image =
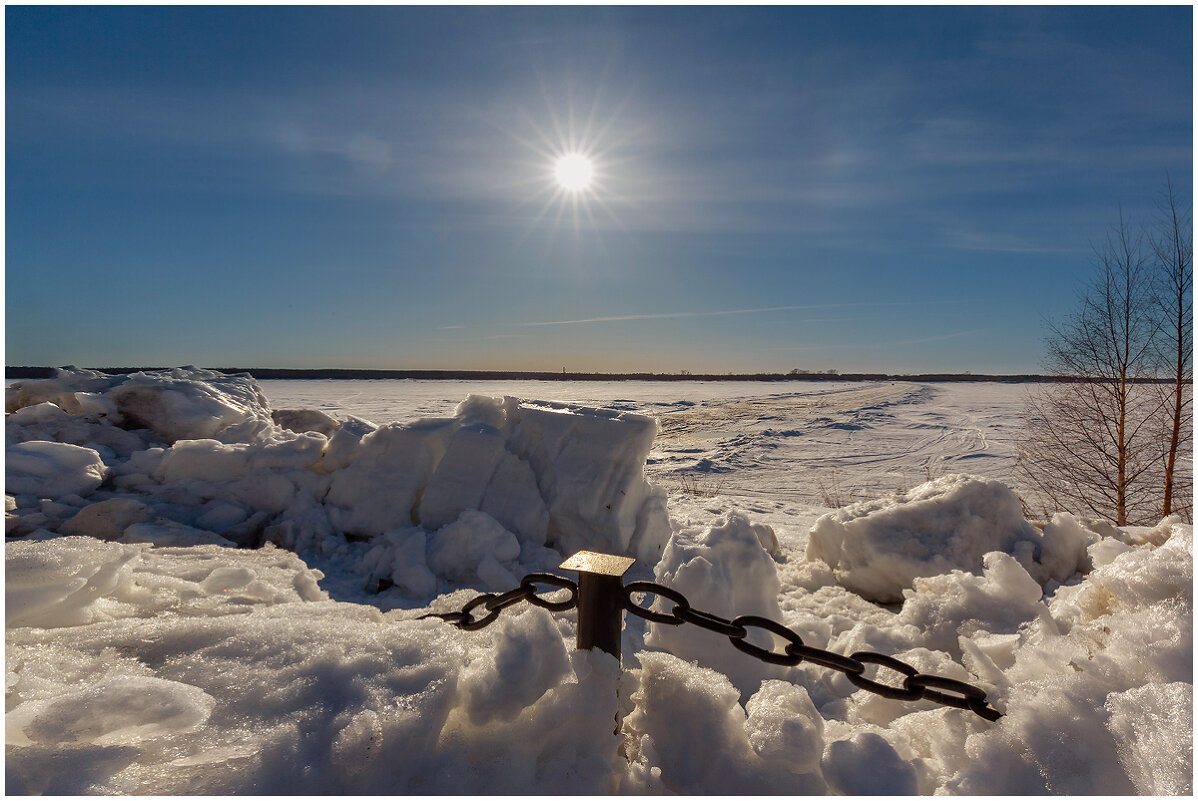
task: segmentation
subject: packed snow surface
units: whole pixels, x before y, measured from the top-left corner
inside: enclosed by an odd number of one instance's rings
[[[1187,794],[1192,792],[1192,527],[1172,517],[1151,528],[1123,528],[1061,512],[1045,522],[1025,520],[1009,472],[1018,398],[1015,388],[902,384],[735,385],[371,382],[271,382],[184,369],[121,377],[68,369],[54,379],[9,383],[6,428],[6,793],[383,793]],[[484,629],[467,632],[421,614],[457,610],[481,591],[503,591],[581,548],[636,556],[626,580],[653,580],[682,592],[697,610],[776,619],[814,646],[843,654],[865,649],[895,656],[921,671],[976,684],[1005,716],[996,722],[927,701],[905,703],[860,691],[835,671],[807,662],[789,668],[754,660],[711,631],[625,617],[621,659],[573,649],[578,615],[517,604]],[[754,628],[751,641],[769,648],[766,632]]]

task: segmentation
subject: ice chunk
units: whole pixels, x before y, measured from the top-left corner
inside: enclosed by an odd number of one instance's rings
[[[775,557],[780,555],[780,548],[778,539],[773,528],[767,524],[753,523],[752,528],[756,534],[763,549],[770,555]]]
[[[419,526],[387,532],[373,541],[372,546],[363,560],[363,565],[367,573],[379,577],[389,577],[394,585],[407,595],[414,597],[425,597],[433,595],[436,589],[436,578],[428,567],[426,560],[427,532]]]
[[[208,719],[215,700],[198,687],[159,678],[145,677],[128,677],[104,682],[83,690],[64,694],[46,702],[27,702],[6,715],[6,730],[41,746],[93,744],[101,746],[134,743],[196,728]]]
[[[248,510],[241,505],[219,501],[214,501],[207,505],[207,510],[196,517],[196,525],[201,528],[222,533],[243,523],[249,515]]]
[[[1044,528],[1042,553],[1040,560],[1050,577],[1060,582],[1066,581],[1077,572],[1088,572],[1092,567],[1092,563],[1087,552],[1087,548],[1101,539],[1101,535],[1085,527],[1077,517],[1067,513],[1056,513]]]
[[[520,544],[518,539],[490,516],[478,511],[467,510],[456,521],[441,528],[432,537],[428,547],[428,565],[435,573],[456,581],[469,582],[478,578],[480,565],[489,559],[501,564],[513,564],[520,554]]]
[[[752,697],[746,707],[747,715],[746,725],[750,742],[756,753],[764,759],[775,762],[780,769],[798,773],[809,773],[818,771],[824,746],[823,739],[824,722],[804,688],[780,680],[768,680]]]
[[[10,412],[43,401],[50,401],[73,414],[103,415],[126,428],[146,428],[169,444],[181,439],[217,438],[223,441],[249,441],[274,429],[267,402],[254,380],[248,374],[232,375],[192,367],[168,370],[143,372],[126,375],[112,375],[80,369],[60,369],[54,378],[17,382],[6,390],[6,410]]]
[[[133,543],[144,543],[162,546],[218,545],[225,547],[234,547],[235,543],[216,533],[188,526],[172,521],[166,521],[161,523],[140,523],[128,527],[120,538],[120,542]]]
[[[78,414],[82,412],[77,393],[95,394],[114,385],[114,377],[104,373],[76,368],[64,368],[56,370],[55,378],[41,379],[30,379],[13,382],[6,387],[6,413],[13,413],[27,407],[43,403],[51,403],[71,414]]]
[[[6,416],[6,425],[22,427],[40,425],[67,425],[76,421],[76,415],[72,415],[53,403],[46,401],[17,409]]]
[[[1173,535],[1160,547],[1131,547],[1118,542],[1121,551],[1108,561],[1095,559],[1096,567],[1087,577],[1087,581],[1075,588],[1061,588],[1050,605],[1054,615],[1070,622],[1087,621],[1122,610],[1142,609],[1162,603],[1192,606],[1193,559],[1192,552],[1192,526],[1178,525],[1173,528]],[[1116,540],[1105,540],[1090,548],[1092,555],[1100,545]]]
[[[272,411],[272,418],[275,423],[284,428],[297,433],[315,432],[330,438],[340,425],[338,421],[325,413],[318,410],[303,409],[303,410],[280,409]]]
[[[114,540],[119,538],[127,528],[135,524],[148,522],[156,517],[154,511],[140,501],[133,498],[123,497],[93,503],[80,510],[61,526],[62,533],[69,535],[91,536],[103,540]]]
[[[995,480],[963,475],[950,475],[931,481],[903,494],[852,505],[820,517],[811,530],[807,551],[808,559],[820,559],[832,567],[839,583],[873,601],[897,602],[916,577],[945,573],[955,569],[979,572],[984,554],[993,551],[1015,552],[1021,543],[1034,552],[1039,547],[1040,535],[1022,516],[1019,498],[1005,485]]]
[[[228,445],[209,439],[180,440],[166,451],[154,474],[162,482],[173,482],[195,480],[219,482],[232,480],[245,475],[248,464],[248,455],[245,446]]]
[[[481,510],[484,492],[506,453],[504,439],[498,430],[484,425],[471,425],[458,428],[449,438],[445,451],[432,475],[419,506],[418,517],[420,524],[429,529],[439,528],[457,519],[466,509]]]
[[[297,436],[282,438],[253,448],[248,451],[250,470],[273,469],[307,470],[315,467],[322,458],[328,441],[322,434],[306,433]]]
[[[147,441],[138,433],[113,426],[112,419],[120,419],[113,408],[111,415],[103,414],[94,416],[68,413],[58,406],[47,402],[21,408],[7,415],[5,428],[7,444],[38,440],[68,443],[94,449],[107,459],[111,456],[127,457],[137,451],[147,447]]]
[[[517,405],[517,400],[513,398],[496,398],[471,393],[455,408],[454,417],[467,426],[479,424],[498,430],[503,430],[507,429],[508,409]]]
[[[83,496],[89,494],[100,486],[106,475],[107,470],[98,452],[92,449],[59,442],[32,441],[7,446],[5,462],[5,485],[7,493],[28,494],[51,499],[73,494]]]
[[[747,780],[754,753],[745,730],[746,711],[739,705],[739,692],[719,673],[687,662],[668,653],[645,651],[636,655],[642,667],[637,673],[639,687],[633,695],[637,707],[624,721],[629,734],[629,758],[631,762],[645,761],[660,769],[660,780],[669,791],[679,793],[743,794],[755,788]]]
[[[535,545],[544,545],[548,531],[549,513],[541,496],[534,473],[527,462],[511,453],[505,452],[497,466],[485,491],[480,509],[494,518],[515,534],[524,543]]]
[[[798,764],[783,764],[783,755],[819,741],[802,723],[796,728],[787,727],[770,708],[774,703],[800,714],[810,714],[797,691],[781,684],[769,686],[753,706],[754,720],[749,724],[739,693],[724,675],[663,652],[643,651],[635,654],[642,667],[632,673],[638,685],[631,698],[635,707],[625,720],[626,745],[631,772],[644,788],[656,793],[707,794],[822,794],[826,788],[818,771],[807,772],[811,759],[805,754]],[[808,724],[813,729],[818,725],[811,719]]]
[[[135,373],[126,377],[104,394],[114,402],[127,427],[151,429],[170,445],[178,440],[215,438],[225,441],[250,441],[273,428],[268,403],[255,382],[248,374],[226,375],[214,371],[179,369],[173,370]]]
[[[507,449],[529,461],[550,514],[547,543],[565,555],[584,549],[632,555],[649,564],[657,563],[669,534],[668,520],[657,506],[647,503],[655,493],[643,476],[643,467],[657,431],[655,419],[638,414],[591,409],[563,404],[522,402],[515,411],[509,405],[507,425],[514,426]]]
[[[348,466],[357,455],[363,439],[379,428],[373,422],[351,416],[344,420],[331,436],[324,450],[319,469],[325,472],[332,472]]]
[[[943,575],[914,579],[915,590],[904,590],[905,600],[897,622],[916,626],[923,636],[925,645],[956,654],[959,636],[969,636],[975,633],[1012,634],[1023,624],[1042,615],[1047,616],[1049,610],[1041,603],[1042,588],[1012,556],[998,552],[990,552],[983,557],[983,576],[978,576],[961,571],[952,571]]]
[[[93,606],[97,600],[113,593],[129,581],[133,565],[140,557],[141,549],[135,546],[102,543],[86,537],[66,537],[44,542],[10,542],[5,545],[5,610],[7,626],[63,627],[89,622],[94,618]]]
[[[452,420],[420,420],[410,425],[389,424],[364,435],[349,465],[335,472],[325,501],[330,507],[330,519],[338,529],[357,535],[375,536],[389,529],[414,525],[413,513],[445,448],[445,444],[453,428]],[[338,433],[329,445],[337,445]]]

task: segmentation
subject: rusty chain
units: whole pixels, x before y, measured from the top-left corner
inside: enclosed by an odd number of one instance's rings
[[[421,616],[417,619],[438,618],[451,623],[460,629],[471,631],[483,628],[496,620],[503,609],[525,601],[533,605],[553,611],[564,611],[577,606],[577,585],[574,581],[548,573],[531,573],[523,577],[518,587],[501,594],[488,593],[479,595],[469,601],[459,612],[433,613]],[[562,601],[550,601],[537,594],[537,584],[543,584],[569,591],[570,597]],[[476,620],[471,613],[481,605],[487,613]]]
[[[943,705],[969,710],[991,722],[1003,717],[1001,713],[988,706],[986,693],[979,688],[959,680],[921,673],[913,667],[893,657],[870,651],[859,651],[847,656],[806,645],[799,634],[770,619],[753,615],[744,615],[729,619],[692,608],[688,600],[678,591],[653,582],[635,581],[624,586],[624,609],[651,622],[668,625],[693,624],[727,637],[734,647],[765,662],[793,667],[805,661],[842,672],[855,687],[892,699],[906,701],[929,700]],[[781,653],[759,647],[747,641],[749,627],[762,629],[788,642]],[[901,687],[882,683],[865,677],[866,664],[875,664],[905,676]],[[633,599],[633,593],[657,595],[675,603],[670,613],[654,611],[639,605]]]
[[[742,615],[730,620],[692,607],[686,597],[672,588],[646,581],[634,581],[623,586],[623,608],[632,614],[655,623],[670,625],[692,624],[727,637],[735,648],[764,662],[786,666],[796,666],[805,661],[842,672],[855,687],[881,696],[902,701],[929,700],[943,705],[972,711],[988,721],[997,721],[1003,714],[988,706],[986,693],[979,688],[959,680],[921,673],[915,668],[891,656],[869,651],[858,651],[847,656],[806,645],[799,634],[771,619],[754,615]],[[503,609],[525,602],[553,611],[565,611],[578,605],[578,585],[571,580],[548,573],[532,573],[525,576],[517,587],[503,594],[487,593],[471,598],[460,611],[422,615],[419,619],[439,618],[467,631],[481,629],[495,621]],[[760,629],[787,641],[782,653],[760,647],[747,641],[750,627]],[[889,685],[864,677],[867,663],[886,668],[905,676],[902,686]],[[632,597],[634,593],[659,596],[673,602],[673,609],[668,613],[655,611],[637,604]],[[538,584],[566,590],[571,594],[564,601],[551,601],[537,593]],[[486,613],[476,619],[472,613],[481,606]]]

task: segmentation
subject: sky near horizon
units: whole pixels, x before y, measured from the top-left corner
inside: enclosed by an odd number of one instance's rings
[[[1148,222],[1168,174],[1187,205],[1192,194],[1192,7],[458,7],[10,7],[5,8],[6,82],[5,358],[8,365],[280,367],[695,372],[1038,372],[1047,319],[1067,314],[1093,268],[1093,248],[1120,217]],[[555,182],[554,162],[570,152],[590,158],[594,179],[575,193]]]

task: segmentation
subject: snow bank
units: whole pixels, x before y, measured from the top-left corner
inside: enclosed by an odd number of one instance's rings
[[[650,564],[657,562],[670,532],[663,493],[644,480],[643,466],[657,429],[652,417],[507,398],[467,397],[454,416],[378,426],[355,417],[338,424],[319,412],[272,412],[253,378],[186,368],[121,376],[74,369],[61,369],[55,378],[17,382],[8,387],[6,486],[10,498],[5,530],[16,537],[39,529],[130,542],[258,545],[266,540],[358,572],[364,582],[384,579],[417,598],[456,582],[497,590],[524,573],[550,567],[580,548],[630,554]],[[354,547],[363,538],[373,543],[368,550]]]
[[[330,600],[316,584],[321,575],[280,549],[164,548],[105,543],[85,537],[8,543],[7,571],[24,585],[59,586],[79,576],[84,554],[121,577],[95,585],[87,617],[78,616],[79,601],[43,597],[39,619],[7,627],[7,793],[225,794],[230,793],[465,793],[483,788],[504,793],[558,793],[614,789],[620,739],[614,735],[619,667],[608,654],[574,652],[568,644],[569,623],[531,606],[508,612],[496,625],[470,639],[440,621]]]
[[[966,475],[950,475],[930,481],[902,494],[854,504],[821,517],[811,530],[807,553],[808,559],[818,559],[830,565],[840,583],[869,599],[885,603],[899,601],[917,577],[939,575],[955,569],[979,572],[985,554],[995,551],[1010,553],[1042,580],[1065,580],[1085,565],[1084,533],[1059,519],[1042,534],[1023,518],[1020,500],[1011,489],[999,481]]]
[[[405,612],[334,601],[316,584],[323,577],[286,550],[131,545],[81,537],[42,537],[7,543],[6,764],[8,793],[226,794],[235,792],[284,793],[702,793],[1188,793],[1192,786],[1192,528],[1174,523],[1164,544],[1135,546],[1047,599],[1012,632],[1005,622],[957,626],[964,667],[933,643],[897,653],[916,666],[984,687],[1006,716],[994,725],[962,710],[897,702],[845,687],[832,694],[803,669],[762,681],[747,695],[719,671],[664,651],[640,647],[627,654],[624,672],[606,653],[573,651],[575,616],[521,605],[484,630],[467,632]],[[921,579],[913,593],[932,619],[963,619],[970,599]],[[728,571],[733,579],[762,574],[740,520],[730,516],[706,533],[727,531],[745,567]],[[983,579],[1001,585],[1004,570],[1023,570],[1012,558],[995,553]],[[670,559],[680,567],[713,555],[714,542]],[[473,591],[463,590],[434,603],[456,609]],[[901,639],[912,623],[873,626]],[[858,623],[845,632],[868,639],[869,624]],[[996,600],[972,596],[976,612]],[[957,584],[980,578],[958,571]]]

